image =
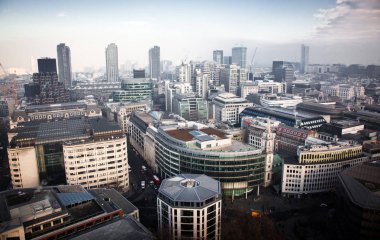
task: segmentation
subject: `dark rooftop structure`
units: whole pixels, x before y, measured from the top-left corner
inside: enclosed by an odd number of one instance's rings
[[[82,233],[76,235],[71,238],[73,240],[106,240],[104,239],[111,240],[146,240],[155,239],[150,231],[146,228],[139,222],[135,219],[129,216],[123,217],[113,221],[102,225],[97,228],[93,230],[89,230]]]
[[[347,222],[347,230],[352,234],[349,236],[357,239],[380,239],[380,161],[373,161],[350,168],[344,171],[339,174],[339,182],[337,190],[339,210],[348,218],[343,219]]]
[[[289,109],[277,107],[246,107],[240,114],[240,121],[243,116],[247,116],[271,118],[293,127],[294,126],[307,129],[317,129],[321,126],[327,122],[321,115],[306,112],[298,110]]]
[[[120,220],[125,220],[125,217],[138,219],[138,209],[119,193],[113,189],[98,189],[86,190],[80,186],[69,186],[64,186],[46,187],[39,189],[21,189],[5,191],[0,193],[0,238],[14,236],[15,231],[19,233],[19,238],[33,238],[38,239],[59,238],[71,236],[85,230],[87,234],[93,230],[99,229],[106,225],[111,224]],[[126,220],[130,222],[129,230],[123,229],[119,229],[125,234],[133,230],[136,224],[139,225],[136,229],[136,236],[140,236],[139,232],[146,233],[148,237],[150,232],[133,220]]]

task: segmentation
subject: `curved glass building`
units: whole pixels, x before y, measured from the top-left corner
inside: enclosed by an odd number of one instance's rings
[[[221,182],[224,195],[233,196],[239,196],[247,193],[263,183],[264,179],[265,156],[260,149],[255,148],[237,141],[232,140],[230,136],[214,128],[207,128],[197,129],[180,127],[177,125],[159,126],[156,136],[155,156],[161,177],[165,178],[184,173],[205,174]]]

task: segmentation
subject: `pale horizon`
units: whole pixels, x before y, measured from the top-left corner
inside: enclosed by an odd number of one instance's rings
[[[250,62],[254,49],[258,48],[255,61],[256,66],[269,66],[273,60],[299,61],[301,44],[310,45],[310,64],[380,64],[380,49],[378,45],[380,41],[380,2],[375,0],[351,1],[344,0],[300,1],[235,1],[206,1],[148,1],[144,4],[131,1],[53,1],[11,1],[0,1],[0,21],[7,24],[0,24],[2,35],[0,39],[0,61],[5,68],[31,68],[31,58],[47,57],[56,58],[56,46],[64,42],[71,50],[72,71],[80,71],[87,67],[105,67],[105,48],[110,42],[118,45],[119,65],[125,64],[128,60],[142,67],[148,64],[148,49],[156,45],[161,47],[161,60],[170,60],[177,65],[184,59],[197,61],[212,60],[212,51],[221,48],[226,56],[231,54],[231,47],[243,45],[248,48],[247,62]]]

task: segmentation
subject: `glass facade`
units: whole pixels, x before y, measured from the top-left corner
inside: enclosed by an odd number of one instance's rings
[[[235,195],[235,196],[242,195],[252,190],[263,183],[264,179],[265,155],[258,151],[203,151],[199,149],[182,146],[175,140],[163,131],[159,131],[156,137],[156,159],[161,176],[165,178],[174,176],[181,173],[204,174],[220,181],[222,185],[223,194],[228,196]]]
[[[121,86],[122,90],[116,91],[113,92],[113,101],[116,102],[128,102],[133,101],[150,100],[152,99],[153,89],[153,85],[151,81],[147,81],[144,79],[140,81],[132,80],[134,81],[126,81],[122,82]]]

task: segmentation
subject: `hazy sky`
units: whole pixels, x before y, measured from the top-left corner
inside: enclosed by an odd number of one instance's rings
[[[204,60],[211,60],[213,49],[224,49],[224,55],[231,55],[231,47],[243,45],[248,47],[248,62],[250,62],[254,48],[258,47],[255,63],[266,66],[273,60],[281,60],[300,61],[300,44],[304,43],[310,45],[310,63],[345,63],[380,64],[380,0],[312,0],[221,1],[194,0],[190,1],[172,0],[174,1],[142,0],[131,1],[59,0],[12,1],[0,0],[0,62],[6,67],[19,67],[30,68],[31,57],[56,57],[56,45],[62,42],[71,48],[72,67],[74,71],[81,70],[87,66],[105,66],[105,47],[112,42],[118,44],[120,65],[129,60],[144,65],[148,63],[148,49],[154,45],[161,46],[161,59],[173,60],[177,64],[183,59]]]

